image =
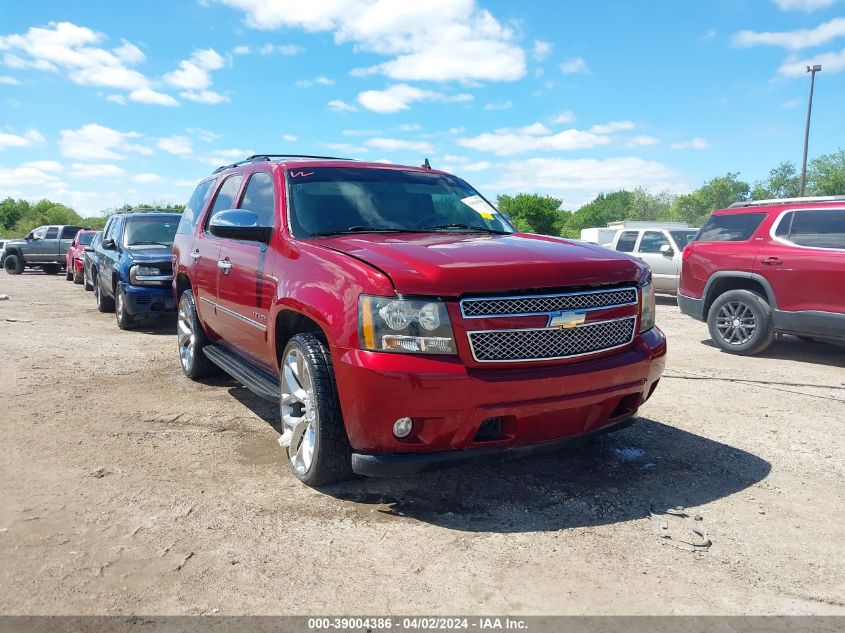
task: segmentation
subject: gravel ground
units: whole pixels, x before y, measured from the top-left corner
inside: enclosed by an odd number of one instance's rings
[[[302,486],[289,473],[279,446],[275,408],[224,377],[200,385],[181,376],[172,322],[125,333],[117,329],[113,315],[97,313],[91,294],[57,276],[29,273],[16,277],[0,274],[0,333],[0,430],[0,549],[0,613],[7,614],[361,614],[463,613],[564,614],[845,614],[845,569],[842,518],[845,513],[845,348],[800,342],[788,337],[754,359],[726,355],[709,344],[705,326],[681,315],[670,298],[659,300],[658,321],[671,340],[667,373],[637,423],[623,432],[549,456],[496,466],[453,469],[408,480],[358,480],[319,491]],[[656,536],[647,512],[680,505],[699,512],[713,545],[705,551],[685,551]],[[669,517],[673,536],[692,537],[685,522]]]

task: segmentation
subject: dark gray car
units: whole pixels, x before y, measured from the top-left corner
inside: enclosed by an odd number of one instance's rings
[[[25,268],[42,268],[46,274],[57,274],[65,264],[67,251],[75,236],[83,227],[72,225],[44,225],[33,230],[23,238],[14,239],[6,241],[2,253],[2,266],[8,274],[21,274]]]

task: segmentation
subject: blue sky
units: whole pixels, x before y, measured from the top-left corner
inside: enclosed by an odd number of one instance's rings
[[[327,154],[414,164],[429,156],[433,166],[454,171],[489,196],[520,191],[549,193],[564,198],[564,208],[576,208],[601,191],[638,186],[684,193],[711,177],[735,170],[752,182],[782,160],[800,161],[808,85],[805,63],[822,62],[824,69],[817,79],[810,157],[845,147],[845,0],[598,1],[581,3],[546,0],[522,3],[486,0],[198,0],[136,2],[13,3],[5,6],[0,31],[0,197],[48,198],[69,204],[86,214],[127,203],[186,200],[196,182],[216,166],[256,152]]]

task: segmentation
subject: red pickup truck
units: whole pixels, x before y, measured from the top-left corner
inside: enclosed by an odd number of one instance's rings
[[[279,402],[284,443],[294,475],[308,485],[322,485],[351,475],[404,476],[460,462],[515,457],[557,448],[574,438],[621,427],[653,393],[665,364],[666,340],[655,324],[654,296],[647,265],[621,253],[553,237],[517,233],[506,218],[461,178],[427,167],[411,167],[319,157],[259,155],[219,169],[199,183],[184,212],[173,247],[175,299],[178,303],[178,349],[184,374],[197,379],[220,367],[262,397]]]

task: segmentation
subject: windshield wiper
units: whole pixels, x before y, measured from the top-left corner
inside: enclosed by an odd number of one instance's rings
[[[448,224],[444,224],[426,227],[423,227],[419,230],[430,231],[445,230],[456,229],[476,231],[497,234],[510,234],[507,232],[480,226],[457,223],[450,223]]]
[[[326,232],[311,233],[310,237],[316,237],[340,235],[354,233],[408,233],[423,232],[415,229],[406,229],[390,228],[370,226],[355,225],[342,230]]]
[[[127,244],[127,246],[148,245],[158,245],[169,248],[173,245],[156,241],[138,241],[136,242],[132,242]]]

